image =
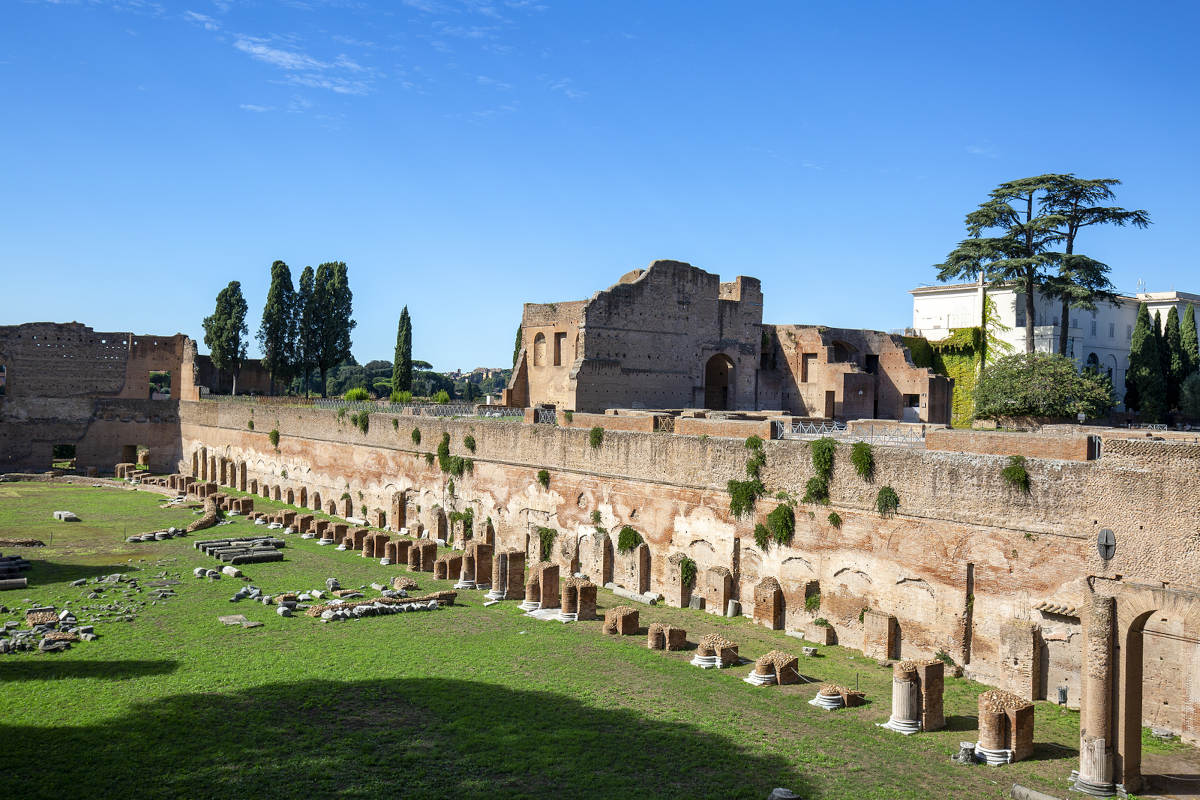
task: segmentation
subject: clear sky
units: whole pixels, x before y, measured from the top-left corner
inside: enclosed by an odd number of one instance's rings
[[[1076,248],[1110,264],[1120,290],[1200,290],[1196,258],[1200,60],[1194,37],[1200,18],[1198,3],[642,2],[563,0],[412,0],[374,3],[331,0],[57,0],[0,0],[0,235],[5,283],[0,323],[79,320],[98,329],[202,336],[201,321],[228,280],[241,280],[256,331],[273,259],[285,259],[296,277],[305,265],[344,259],[355,295],[357,359],[391,358],[399,309],[407,303],[414,320],[414,354],[442,369],[508,365],[522,303],[582,299],[657,258],[682,259],[729,279],[741,273],[762,278],[768,322],[896,329],[911,324],[911,287],[934,281],[933,268],[963,235],[962,218],[1000,181],[1046,172],[1120,178],[1119,204],[1152,212],[1153,228],[1088,232]]]

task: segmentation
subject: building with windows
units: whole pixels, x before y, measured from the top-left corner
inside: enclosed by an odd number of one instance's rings
[[[1171,307],[1176,307],[1181,318],[1186,305],[1200,306],[1200,295],[1176,291],[1139,293],[1133,296],[1119,296],[1116,303],[1100,303],[1095,310],[1072,309],[1069,317],[1067,354],[1081,367],[1091,367],[1111,376],[1118,399],[1123,398],[1125,373],[1128,368],[1130,342],[1139,304],[1146,304],[1151,317],[1160,312],[1164,325]],[[927,286],[912,289],[914,334],[932,341],[944,339],[953,329],[978,326],[982,317],[982,289],[977,283]],[[1009,286],[987,287],[987,295],[993,302],[1000,327],[992,332],[1011,345],[1015,353],[1024,352],[1026,315],[1024,294]],[[1034,344],[1037,352],[1056,352],[1059,342],[1061,301],[1040,295],[1035,299]]]
[[[723,283],[718,276],[679,261],[654,261],[647,269],[630,271],[614,285],[582,301],[524,305],[521,349],[504,397],[505,404],[525,407],[541,405],[582,412],[601,412],[611,409],[706,409],[716,411],[776,411],[797,416],[837,419],[874,418],[949,424],[952,381],[914,364],[900,337],[878,331],[842,329],[811,325],[771,325],[762,323],[763,296],[759,279],[742,276]]]

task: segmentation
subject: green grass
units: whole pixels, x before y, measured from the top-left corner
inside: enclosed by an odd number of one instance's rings
[[[815,678],[863,688],[870,702],[865,707],[829,713],[808,705],[816,686],[752,687],[742,681],[750,666],[707,672],[688,665],[691,654],[646,650],[643,637],[604,637],[598,621],[564,625],[522,617],[511,601],[483,609],[481,592],[460,593],[461,607],[328,624],[306,617],[283,619],[261,604],[227,602],[241,582],[194,580],[191,568],[216,564],[191,547],[200,534],[166,542],[125,544],[124,535],[190,522],[192,512],[159,508],[162,497],[145,492],[25,483],[0,485],[0,535],[37,536],[50,545],[22,552],[32,563],[29,590],[0,594],[0,603],[22,609],[26,602],[88,604],[68,581],[118,571],[149,578],[163,570],[182,575],[177,598],[146,607],[133,623],[97,623],[101,638],[63,653],[0,655],[0,773],[21,798],[77,796],[313,798],[437,798],[478,792],[489,797],[765,797],[774,786],[787,786],[808,798],[1003,798],[1013,781],[1061,795],[1077,761],[1078,713],[1038,703],[1035,759],[1002,768],[954,766],[948,759],[960,740],[976,739],[975,699],[983,686],[958,678],[945,681],[948,730],[903,737],[875,726],[889,715],[891,672],[851,650],[823,646],[821,658],[801,660],[802,671]],[[248,577],[267,593],[322,587],[330,575],[351,588],[408,572],[288,536],[285,562],[243,567]],[[722,632],[751,659],[773,648],[798,652],[802,642],[748,623],[683,609],[641,607],[641,625],[660,620],[686,627],[691,642],[708,632]],[[235,612],[265,623],[257,629],[225,628],[216,617]],[[241,520],[207,533],[222,536],[264,531]],[[58,508],[76,511],[83,521],[65,525],[49,518]],[[450,587],[417,572],[422,591]],[[601,591],[601,607],[625,603]],[[260,510],[283,505],[257,498]]]

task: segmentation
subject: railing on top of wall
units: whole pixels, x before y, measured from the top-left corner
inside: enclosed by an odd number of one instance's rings
[[[924,428],[899,428],[889,425],[856,425],[851,429],[843,423],[833,421],[829,422],[775,421],[776,433],[779,439],[802,440],[826,437],[848,442],[863,441],[873,444],[923,447],[925,440]]]
[[[349,401],[337,398],[270,397],[256,396],[220,396],[221,402],[239,402],[251,404],[307,407],[331,410],[366,411],[370,413],[403,414],[412,416],[443,417],[523,418],[524,408],[480,405],[472,403],[397,403],[366,401]],[[213,395],[203,399],[217,400]]]

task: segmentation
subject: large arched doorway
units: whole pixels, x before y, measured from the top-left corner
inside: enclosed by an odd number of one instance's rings
[[[704,386],[705,408],[713,410],[730,410],[732,403],[732,392],[734,365],[731,359],[725,354],[718,354],[711,357],[706,364]]]

